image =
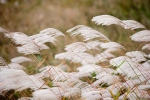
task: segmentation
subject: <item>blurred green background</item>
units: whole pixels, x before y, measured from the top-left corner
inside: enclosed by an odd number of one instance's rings
[[[81,24],[89,26],[101,32],[109,38],[110,40],[118,42],[130,50],[137,49],[138,46],[132,45],[132,41],[130,40],[129,36],[133,34],[133,32],[129,30],[125,30],[121,27],[115,25],[107,26],[100,26],[96,25],[92,22],[91,21],[92,17],[99,15],[106,14],[112,15],[122,20],[125,20],[130,19],[135,20],[141,23],[147,27],[149,30],[150,28],[150,0],[0,0],[0,27],[1,27],[9,31],[14,32],[19,31],[29,35],[36,34],[40,32],[42,30],[46,28],[55,28],[61,31],[65,34],[67,34],[66,31],[71,28],[77,25],[81,25]],[[9,59],[16,56],[18,54],[15,47],[13,43],[11,43],[9,39],[4,38],[3,34],[0,34],[0,56],[1,56],[5,59]],[[60,41],[63,45],[59,47],[57,46],[51,45],[51,49],[55,52],[52,53],[57,53],[64,49],[64,45],[68,42],[65,37],[62,37]]]

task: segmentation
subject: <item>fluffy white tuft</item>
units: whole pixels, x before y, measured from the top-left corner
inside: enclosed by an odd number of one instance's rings
[[[45,29],[39,32],[41,33],[34,35],[30,36],[30,38],[32,38],[34,42],[38,44],[38,45],[48,42],[50,42],[56,44],[53,42],[57,41],[56,38],[56,37],[61,36],[65,36],[63,33],[58,30],[57,30],[53,28],[49,28]]]
[[[113,16],[109,15],[99,15],[101,16],[97,16],[93,17],[92,21],[94,22],[98,25],[104,25],[108,26],[113,24],[121,26],[126,29],[131,29],[132,30],[140,28],[145,28],[145,26],[144,26],[140,23],[136,21],[132,20],[121,20]]]
[[[24,70],[25,69],[22,65],[15,63],[11,63],[9,64],[4,66],[0,66],[0,68],[4,68],[13,69]]]
[[[101,94],[100,96],[100,91],[96,90],[98,91],[95,91],[85,92],[80,95],[82,95],[82,99],[85,100],[101,100],[102,98]]]
[[[33,43],[32,39],[25,34],[20,32],[14,32],[10,33],[11,36],[10,37],[15,44],[19,44],[22,45],[26,44]]]
[[[91,47],[92,48],[98,49],[96,48],[99,47],[100,44],[101,46],[102,42],[96,41],[90,41],[85,44]]]
[[[148,56],[144,53],[140,51],[133,51],[131,52],[127,52],[126,55],[131,58],[142,57],[146,57]]]
[[[93,72],[97,73],[101,73],[99,72],[104,71],[102,67],[97,65],[91,64],[87,65],[86,65],[78,67],[77,70],[79,71],[79,75],[80,73],[83,74],[89,73],[92,74]]]
[[[140,31],[132,35],[131,38],[133,41],[140,42],[150,42],[150,31],[148,30],[143,30],[141,31]]]
[[[109,42],[105,43],[102,43],[100,46],[100,47],[105,49],[112,48],[121,48],[125,49],[123,46],[115,42]]]
[[[18,57],[12,58],[11,61],[13,63],[18,63],[18,64],[29,61],[30,63],[32,60],[26,57],[20,56]]]
[[[26,54],[24,55],[31,54],[40,54],[40,50],[47,49],[49,49],[49,47],[44,44],[39,45],[31,44],[25,44],[25,45],[17,47],[18,52],[21,53]]]
[[[116,57],[114,55],[108,52],[105,52],[98,54],[95,56],[99,61],[100,62],[108,61],[110,59]]]
[[[92,21],[96,23],[98,25],[102,25],[100,24],[105,25],[106,25],[106,26],[114,24],[119,25],[121,25],[121,20],[120,20],[117,18],[113,16],[109,15],[102,15],[94,17],[93,17]]]
[[[77,26],[76,26],[68,30],[67,32],[72,33],[71,35],[75,36],[79,34],[84,37],[84,41],[86,41],[96,38],[100,38],[100,40],[110,41],[108,38],[101,33],[87,26],[83,25],[79,25]]]
[[[131,59],[134,63],[137,62],[137,63],[144,62],[148,59],[146,59],[147,55],[146,54],[140,51],[133,51],[131,52],[127,52],[126,54],[130,59],[131,57]]]
[[[85,43],[83,42],[76,42],[74,43],[73,43],[69,45],[65,46],[65,50],[69,52],[70,52],[80,53],[81,51],[81,53],[88,50],[92,49],[96,49],[94,48],[93,48]]]
[[[97,59],[93,56],[87,53],[81,53],[67,52],[63,52],[65,53],[56,54],[55,57],[57,59],[62,59],[63,60],[64,59],[69,60],[75,63],[80,63],[84,65],[97,63],[98,61],[98,59]]]
[[[140,23],[134,20],[122,20],[122,27],[124,27],[126,29],[131,29],[132,30],[141,28],[145,28],[145,26],[144,26]]]
[[[142,50],[146,50],[144,49],[149,50],[150,50],[150,43],[146,44],[142,47]]]
[[[96,80],[92,85],[97,87],[98,86],[102,85],[101,86],[104,84],[110,85],[120,81],[120,78],[118,76],[109,74],[104,72],[102,72],[106,74],[103,74],[99,73],[99,75],[95,77],[99,80]]]
[[[50,89],[41,89],[34,92],[33,92],[33,97],[35,100],[60,100],[61,99],[61,95],[60,95],[61,93],[63,93],[63,90],[61,88],[58,87],[55,87]],[[60,94],[59,94],[60,93]]]
[[[2,68],[1,70],[0,68],[0,80],[1,80],[0,82],[1,86],[0,88],[0,92],[7,90],[13,89],[19,91],[29,88],[33,89],[35,90],[39,88],[39,87],[36,86],[30,78],[25,72],[21,70],[11,69]]]

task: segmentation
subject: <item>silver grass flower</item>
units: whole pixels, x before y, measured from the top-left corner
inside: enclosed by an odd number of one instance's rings
[[[150,42],[150,31],[148,30],[143,30],[141,31],[140,31],[136,33],[131,36],[131,40],[138,42]]]
[[[11,63],[18,63],[19,64],[25,62],[29,62],[27,61],[31,62],[32,60],[26,57],[20,56],[19,57],[15,57],[11,59]]]
[[[98,25],[104,25],[108,26],[113,24],[121,26],[125,29],[132,29],[130,30],[139,29],[140,28],[145,29],[145,26],[138,22],[133,20],[121,20],[113,16],[109,15],[99,15],[101,16],[97,16],[93,17],[92,21],[96,23]]]
[[[99,38],[101,40],[106,41],[110,41],[108,38],[101,33],[87,26],[83,25],[79,25],[77,26],[76,26],[72,28],[67,31],[69,34],[70,32],[72,36],[76,36],[80,34],[82,37],[83,35],[84,41],[87,41],[95,38]]]

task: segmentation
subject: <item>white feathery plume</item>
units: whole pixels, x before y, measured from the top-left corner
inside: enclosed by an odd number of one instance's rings
[[[136,73],[135,77],[134,75],[130,75],[129,77],[131,77],[132,79],[132,77],[136,79],[138,79],[142,82],[144,82],[150,79],[149,72],[150,74],[150,69],[145,69],[140,71],[136,69],[134,70]],[[128,73],[128,75],[129,75],[129,74]]]
[[[45,85],[45,82],[40,78],[36,77],[36,75],[30,75],[29,77],[35,85],[36,87],[43,88],[49,88],[49,86]]]
[[[98,54],[94,57],[96,58],[100,61],[98,62],[104,62],[109,60],[110,59],[116,57],[114,55],[108,52],[105,52]]]
[[[150,31],[148,30],[143,30],[141,31],[140,31],[132,35],[131,38],[133,41],[140,42],[150,42]]]
[[[52,28],[49,28],[45,29],[39,32],[41,33],[34,35],[30,36],[30,38],[32,38],[34,42],[38,44],[42,44],[48,42],[50,42],[56,44],[53,42],[57,41],[56,38],[56,37],[61,36],[65,36],[63,33],[56,29]]]
[[[78,79],[82,80],[86,80],[88,78],[93,78],[92,73],[92,72],[87,73],[83,73],[79,72],[75,74],[75,77]],[[93,73],[94,73],[94,72],[93,71]]]
[[[146,50],[144,49],[149,50],[150,50],[150,43],[146,44],[142,47],[142,50]]]
[[[24,34],[25,33],[17,32],[12,32],[9,34],[5,34],[5,36],[12,39],[12,41],[16,44],[18,44],[23,45],[17,48],[18,50],[18,52],[26,54],[39,54],[40,52],[40,50],[47,49],[48,49],[50,48],[43,43],[48,42],[50,42],[55,43],[53,42],[57,40],[55,38],[58,36],[63,36],[65,35],[61,32],[53,28],[49,28],[42,30],[39,34],[31,36],[30,37]]]
[[[93,85],[90,85],[86,86],[86,87],[82,89],[82,93],[85,93],[93,91],[99,91],[99,89],[96,89],[98,88],[91,86]]]
[[[25,44],[33,43],[33,40],[25,34],[20,32],[12,32],[9,34],[4,35],[8,38],[12,38],[10,39],[16,44],[24,45]]]
[[[23,46],[21,46],[17,47],[18,52],[21,53],[26,54],[24,55],[29,54],[39,54],[40,52],[40,50],[47,49],[49,48],[47,46],[43,44],[39,45],[35,43],[32,39],[25,34],[20,32],[11,32],[13,33],[8,34],[10,35],[6,34],[6,37],[11,38],[11,39],[15,44],[19,44]]]
[[[98,63],[98,59],[91,55],[87,53],[81,53],[77,55],[79,56],[75,59],[80,59],[81,62],[82,60],[81,64],[84,65],[93,64]]]
[[[78,100],[81,96],[81,90],[78,88],[69,88],[64,90],[66,91],[63,96],[67,98],[67,99],[74,100]]]
[[[95,91],[85,92],[81,94],[82,98],[82,100],[101,100],[102,98],[101,94],[100,96],[100,91],[96,90],[98,91]]]
[[[93,17],[92,21],[96,23],[98,25],[102,25],[100,24],[105,25],[106,25],[106,26],[114,24],[119,25],[121,25],[121,20],[113,16],[109,15],[99,15],[101,16],[97,16]]]
[[[143,57],[134,57],[136,58],[131,58],[131,60],[135,63],[142,63],[146,61],[147,59]]]
[[[78,25],[66,31],[69,33],[73,32],[78,29],[80,29],[86,25]],[[80,33],[76,34],[78,33],[74,34],[75,36],[79,34]]]
[[[101,33],[87,26],[83,25],[80,25],[76,26],[68,30],[67,32],[72,33],[71,35],[75,36],[79,34],[84,37],[84,41],[86,41],[96,38],[100,38],[100,40],[103,40],[110,41],[108,38]]]
[[[37,76],[40,76],[38,77],[43,79],[49,77],[53,79],[55,78],[59,69],[54,67],[55,66],[46,66],[44,67],[39,69],[40,73],[37,74]],[[55,73],[55,71],[56,71],[56,72]]]
[[[76,42],[65,46],[65,50],[69,52],[76,52],[74,53],[84,52],[91,49],[98,49],[97,46],[98,46],[102,43],[101,42],[95,41],[91,41],[86,43],[82,42]]]
[[[31,54],[40,54],[40,50],[49,49],[49,47],[44,44],[39,45],[31,44],[33,43],[29,44],[26,44],[22,46],[17,47],[18,52],[21,53],[26,54],[24,55]]]
[[[51,42],[51,43],[55,44],[55,41],[57,41],[55,37],[48,36],[46,33],[46,35],[44,34],[35,34],[37,35],[30,36],[33,40],[34,42],[38,44],[38,45],[43,44],[47,42]]]
[[[138,65],[139,66],[141,65],[139,64],[124,56],[121,56],[110,60],[110,64],[113,66],[116,66],[117,67],[116,72],[118,73],[125,74],[126,75],[131,73],[127,73],[131,71],[135,74],[134,77],[136,75],[134,70],[132,69],[137,69]]]
[[[65,49],[67,52],[71,52],[80,53],[81,51],[81,53],[88,50],[92,49],[96,49],[91,47],[91,46],[85,44],[87,43],[81,42],[76,42],[69,45],[67,45],[66,44]]]
[[[109,48],[104,50],[106,51],[104,52],[113,53],[122,51],[122,48]]]
[[[26,57],[20,56],[19,57],[15,57],[11,59],[11,63],[18,63],[18,64],[29,61],[30,63],[32,60]]]
[[[84,65],[77,68],[78,72],[79,70],[78,74],[81,75],[79,74],[84,74],[88,73],[92,74],[93,72],[98,73],[102,72],[103,70],[104,69],[100,66],[94,64],[90,64],[88,65]]]
[[[9,64],[4,66],[0,66],[0,68],[4,68],[13,69],[24,70],[25,69],[22,65],[15,63],[11,63]]]
[[[63,33],[58,30],[54,28],[48,28],[46,29],[45,29],[39,32],[41,33],[38,34],[45,34],[50,35],[54,37],[61,36],[65,36]]]
[[[101,46],[99,45],[103,43],[102,42],[96,41],[90,41],[85,44],[89,46],[92,48],[99,49],[97,47]]]
[[[147,60],[146,57],[148,56],[146,54],[140,51],[133,51],[131,52],[127,52],[126,55],[130,58],[131,58],[132,61],[135,62],[139,63]]]
[[[140,82],[143,82],[150,79],[150,77],[148,76],[150,72],[150,69],[142,69],[144,68],[138,69],[143,66],[138,67],[140,66],[136,67],[138,68],[128,68],[123,72],[126,73],[127,78],[131,78],[140,80]]]
[[[134,20],[124,20],[120,21],[122,22],[122,27],[124,27],[126,29],[131,29],[132,30],[142,28],[147,28],[145,26],[138,22]]]
[[[60,87],[52,87],[54,88],[46,89],[41,89],[34,92],[33,93],[33,98],[36,100],[60,100],[61,98],[61,94],[65,93],[64,92]]]
[[[42,68],[38,71],[41,71],[39,74],[40,77],[38,78],[43,78],[41,79],[48,77],[46,78],[51,78],[53,80],[58,80],[56,81],[60,80],[63,81],[67,79],[69,79],[67,78],[71,76],[70,75],[62,70],[58,67],[52,66],[47,66]]]
[[[62,59],[63,60],[64,59],[69,60],[75,63],[80,63],[84,65],[97,63],[98,61],[95,57],[87,53],[81,53],[67,52],[63,52],[65,53],[56,54],[55,57],[57,59]]]
[[[58,67],[62,70],[66,72],[68,72],[68,70],[69,66],[66,64],[63,63],[57,66]]]
[[[104,25],[108,26],[113,24],[121,26],[125,29],[131,29],[132,30],[141,28],[145,28],[145,26],[144,26],[140,23],[136,21],[132,20],[121,20],[113,16],[109,15],[99,15],[101,16],[97,16],[93,17],[92,21],[96,23],[98,25]]]
[[[120,48],[125,49],[123,46],[115,42],[106,42],[108,43],[103,43],[99,46],[104,49],[113,48]]]
[[[114,84],[115,83],[121,81],[119,77],[115,75],[112,75],[107,73],[104,75],[103,76],[100,72],[98,76],[96,76],[96,79],[99,79],[95,81],[92,85],[98,87],[96,86],[100,86],[100,84],[105,84],[106,83],[108,85]]]
[[[110,64],[113,66],[119,66],[122,62],[127,60],[129,58],[125,56],[121,56],[110,60]]]
[[[72,52],[63,52],[65,53],[60,53],[55,55],[55,59],[59,59],[64,60],[62,59],[71,60],[73,62],[77,62],[77,63],[81,61],[79,60],[78,62],[78,58],[76,61],[75,58],[76,54]],[[74,58],[74,59],[73,60],[73,58]]]
[[[104,98],[112,97],[112,96],[109,90],[107,89],[103,89],[99,90],[101,95],[102,95],[103,99]],[[107,99],[106,98],[106,100],[107,100]],[[109,100],[109,99],[108,98],[108,100]]]
[[[140,51],[130,51],[132,52],[127,52],[126,55],[131,58],[142,57],[143,58],[148,56],[144,53]]]
[[[55,81],[58,82],[58,81],[61,82],[65,81],[74,76],[74,77],[78,77],[74,74],[76,73],[68,73],[62,72],[64,73],[57,73],[58,75],[53,79],[54,83]]]
[[[37,89],[41,87],[36,87],[35,85],[28,75],[23,71],[22,70],[10,69],[2,68],[4,69],[0,69],[0,81],[1,79],[0,84],[1,84],[0,91],[1,92],[7,90],[13,89],[19,91],[29,88],[36,90]]]
[[[64,80],[59,81],[61,80],[53,80],[52,83],[53,81],[53,86],[57,86],[63,88],[63,89],[70,88],[74,87],[77,83],[81,83],[82,81],[74,77],[69,77],[71,78],[67,78]]]
[[[17,47],[17,51],[20,53],[22,53],[26,55],[29,54],[40,54],[40,50],[39,52],[40,49],[35,45],[31,43],[32,44],[26,44],[22,46]]]
[[[128,78],[135,78],[139,79],[142,83],[143,82],[150,78],[150,77],[146,75],[149,75],[150,71],[150,68],[143,67],[141,64],[139,64],[131,59],[129,58],[125,59],[122,55],[122,57],[120,57],[113,59],[110,60],[110,64],[114,66],[118,66],[115,72],[115,73],[119,73],[124,75]]]

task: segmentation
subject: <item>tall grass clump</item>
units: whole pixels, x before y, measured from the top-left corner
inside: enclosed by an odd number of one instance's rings
[[[10,32],[0,27],[0,32],[4,34],[5,37],[10,38],[13,43],[17,45],[17,51],[22,54],[26,55],[26,57],[22,55],[18,57],[13,58],[9,61],[5,61],[1,56],[0,59],[0,100],[150,100],[150,53],[149,55],[150,48],[150,31],[143,25],[136,21],[132,20],[121,20],[113,16],[107,15],[101,15],[99,16],[93,17],[92,21],[99,25],[104,25],[108,26],[113,24],[118,25],[124,28],[130,30],[134,34],[130,36],[132,41],[137,42],[136,45],[137,46],[136,50],[128,51],[124,46],[109,39],[104,35],[100,32],[94,29],[84,25],[78,25],[68,30],[67,29],[67,33],[76,38],[80,38],[80,40],[67,45],[64,47],[64,51],[55,55],[54,57],[48,53],[44,54],[49,51],[53,53],[52,49],[47,46],[46,43],[49,42],[53,44],[58,48],[57,44],[62,46],[62,43],[56,38],[67,38],[70,42],[74,41],[63,34],[63,33],[56,29],[52,28],[48,28],[43,30],[38,34],[33,35],[29,36],[21,32]]]

